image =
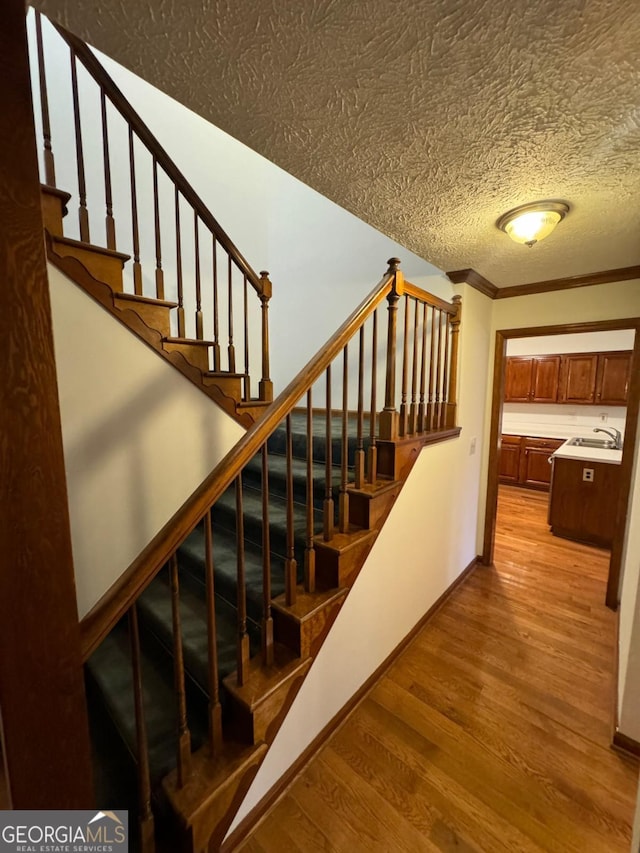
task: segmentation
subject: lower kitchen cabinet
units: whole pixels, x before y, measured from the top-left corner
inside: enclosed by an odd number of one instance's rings
[[[605,547],[610,547],[614,536],[620,483],[620,465],[591,461],[557,458],[553,462],[553,475],[548,519],[552,534],[559,536]]]
[[[554,451],[558,449],[564,442],[558,439],[520,436],[506,434],[502,435],[499,474],[500,482],[543,490],[549,490],[551,479],[551,467],[549,460]]]

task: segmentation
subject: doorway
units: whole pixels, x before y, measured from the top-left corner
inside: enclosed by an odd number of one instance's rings
[[[499,487],[499,463],[501,444],[507,349],[507,342],[525,338],[540,338],[559,335],[630,330],[635,332],[631,364],[631,373],[625,423],[625,437],[620,468],[620,488],[615,514],[614,532],[611,549],[606,597],[606,605],[615,610],[619,605],[623,549],[630,489],[633,473],[640,395],[640,318],[631,319],[496,331],[496,337],[490,435],[489,440],[490,444],[483,556],[482,562],[486,565],[493,564]]]

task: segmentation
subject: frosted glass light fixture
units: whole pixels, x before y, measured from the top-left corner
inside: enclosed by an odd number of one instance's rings
[[[520,206],[502,215],[496,223],[497,227],[504,231],[509,237],[517,243],[530,246],[550,235],[557,225],[566,215],[569,211],[569,205],[564,202],[554,201],[543,201]]]

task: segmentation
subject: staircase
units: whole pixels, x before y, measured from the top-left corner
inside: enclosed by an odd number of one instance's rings
[[[268,274],[254,272],[85,45],[63,30],[55,28],[71,50],[78,186],[79,239],[64,234],[73,195],[56,187],[48,111],[41,15],[35,14],[43,135],[43,217],[48,259],[248,430],[81,623],[99,808],[128,808],[138,827],[137,850],[217,851],[252,780],[380,531],[422,447],[457,436],[456,399],[460,299],[448,303],[405,281],[395,258],[380,282],[275,400],[269,375],[268,303],[272,292]],[[101,107],[105,206],[104,247],[90,241],[76,74],[79,61],[98,86]],[[110,171],[107,101],[126,121],[129,142],[131,243],[117,249]],[[139,144],[144,143],[153,177],[151,228],[156,235],[151,294],[141,253],[138,184]],[[158,170],[172,181],[171,210],[175,215],[174,253],[169,264],[162,263],[166,232]],[[252,396],[252,329],[259,329],[261,377]],[[185,209],[191,222],[192,259],[186,264]],[[250,291],[257,293],[257,317],[250,321]],[[242,341],[242,368],[237,370],[236,340]],[[205,233],[211,250],[203,254]]]

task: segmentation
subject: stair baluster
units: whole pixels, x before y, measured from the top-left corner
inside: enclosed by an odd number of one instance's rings
[[[325,497],[323,505],[323,536],[325,543],[333,540],[334,522],[334,507],[332,483],[333,450],[332,437],[331,386],[331,364],[326,367],[326,398],[325,437],[326,441],[325,450]]]
[[[132,225],[132,237],[134,262],[133,267],[134,291],[136,295],[141,296],[143,292],[142,283],[142,270],[140,260],[139,225],[138,218],[137,186],[136,179],[134,135],[131,124],[128,129],[129,147],[130,179],[131,201]]]
[[[201,287],[200,253],[199,244],[199,218],[196,210],[194,213],[194,248],[195,280],[196,310],[195,318],[196,337],[199,341],[204,339]]]
[[[271,603],[272,596],[271,585],[271,555],[269,513],[269,486],[268,453],[267,442],[261,449],[262,477],[261,483],[262,489],[262,556],[263,578],[263,611],[262,644],[263,661],[266,667],[272,665],[274,661],[274,630]]]
[[[242,474],[239,474],[235,481],[236,515],[236,542],[237,564],[237,598],[238,628],[237,675],[237,682],[239,686],[243,686],[247,679],[249,670],[250,648],[250,641],[247,629],[246,576],[244,540],[244,523]]]
[[[222,712],[219,693],[219,676],[217,642],[217,631],[215,609],[215,589],[211,511],[207,511],[203,519],[205,535],[205,573],[207,616],[208,680],[209,694],[208,719],[209,750],[211,757],[217,756],[221,751],[223,742],[222,721]]]
[[[191,736],[187,722],[187,714],[185,684],[185,677],[180,610],[180,597],[178,563],[175,553],[170,562],[171,593],[173,642],[174,678],[176,700],[178,741],[177,750],[177,769],[178,785],[182,787],[190,775],[191,769]]]
[[[408,364],[409,324],[410,302],[409,297],[405,294],[404,301],[404,317],[403,340],[402,373],[401,400],[399,423],[399,433],[401,437],[406,437],[409,431],[408,406],[407,402],[408,394],[408,375],[409,371]]]
[[[297,562],[295,558],[294,548],[295,542],[293,504],[294,506],[293,481],[293,456],[291,415],[289,413],[286,419],[286,549],[287,553],[285,563],[285,591],[287,607],[295,604],[297,596]]]
[[[342,401],[342,423],[341,446],[341,475],[338,510],[339,530],[342,534],[348,532],[349,526],[349,495],[347,490],[348,482],[348,344],[343,351]]]
[[[437,351],[436,360],[435,399],[434,404],[434,420],[435,428],[438,429],[440,424],[442,376],[441,378],[442,356],[442,313],[438,308],[437,313],[437,338],[436,347]]]
[[[233,322],[233,299],[232,276],[232,259],[230,255],[228,258],[228,332],[229,336],[228,351],[228,371],[235,374],[236,369]]]
[[[448,372],[449,356],[450,334],[450,317],[448,313],[443,316],[445,321],[444,344],[443,366],[442,383],[442,391],[440,412],[439,419],[439,428],[442,429],[445,424],[448,396]]]
[[[180,195],[177,185],[175,188],[175,216],[176,238],[176,270],[177,288],[178,304],[177,315],[178,337],[182,338],[186,337],[183,280],[182,253],[182,246],[180,216]]]
[[[273,383],[270,377],[269,344],[269,326],[268,319],[269,301],[272,295],[272,284],[270,280],[268,271],[260,271],[260,277],[261,291],[260,295],[261,307],[262,343],[262,378],[259,385],[259,399],[265,401],[273,401]]]
[[[315,562],[316,556],[314,544],[314,501],[313,450],[313,422],[312,387],[307,392],[306,425],[306,534],[305,561],[305,590],[309,593],[315,592],[316,586],[316,571]]]
[[[244,343],[244,394],[243,398],[246,402],[251,399],[250,388],[249,355],[248,311],[248,293],[247,288],[248,284],[246,274],[243,278],[243,297],[244,319],[243,339]]]
[[[87,205],[85,172],[82,134],[77,77],[77,61],[74,49],[70,47],[71,74],[74,120],[79,203],[78,209],[80,241],[90,243],[89,221]]]
[[[162,267],[161,232],[158,184],[158,166],[156,158],[153,156],[153,195],[154,217],[155,246],[156,258],[155,282],[156,286],[156,297],[161,300],[164,300],[164,273]]]
[[[139,828],[141,853],[155,853],[154,826],[154,819],[151,807],[151,790],[149,761],[140,654],[140,647],[137,605],[135,602],[128,610],[129,633],[132,667],[137,750],[139,810]]]
[[[394,285],[387,296],[388,308],[387,343],[386,360],[385,401],[384,409],[380,417],[380,438],[388,440],[395,440],[398,435],[398,413],[396,409],[396,349],[397,327],[397,304],[401,294],[398,285],[401,281],[398,270],[399,259],[393,257],[389,262],[389,270],[394,273]]]
[[[112,184],[109,139],[106,99],[104,89],[100,86],[101,110],[101,116],[103,147],[104,177],[105,183],[105,225],[107,248],[112,250],[116,250],[116,242],[115,221],[113,215]]]
[[[42,122],[43,132],[43,142],[45,177],[46,184],[50,186],[56,186],[55,166],[51,140],[51,134],[44,54],[42,36],[41,12],[36,11],[35,15],[36,29],[37,51]]]
[[[212,238],[212,265],[213,287],[213,329],[214,333],[213,354],[213,371],[218,373],[221,369],[221,352],[219,330],[219,303],[218,280],[218,262],[217,251],[218,247],[215,235]]]
[[[364,325],[359,329],[358,385],[357,428],[357,442],[356,453],[354,462],[355,466],[354,483],[356,489],[362,489],[365,479],[364,426],[364,337],[365,331]]]
[[[417,431],[421,433],[426,430],[425,415],[426,362],[427,342],[428,304],[423,302],[422,321],[422,334],[421,355],[420,380],[420,400],[418,408],[417,423]]]
[[[419,305],[417,299],[412,299],[414,307],[413,340],[413,356],[412,371],[411,402],[409,416],[409,433],[414,436],[418,431],[418,404],[417,400],[418,390],[418,359],[419,361],[418,349]]]
[[[435,365],[436,317],[436,308],[432,306],[431,315],[430,342],[429,386],[427,412],[427,430],[432,431],[434,427],[434,393],[435,371]]]
[[[374,485],[377,479],[377,443],[376,434],[377,412],[377,368],[378,354],[377,350],[378,326],[378,310],[373,311],[372,338],[371,379],[371,400],[369,417],[370,419],[369,429],[370,433],[370,442],[368,452],[368,482]]]

